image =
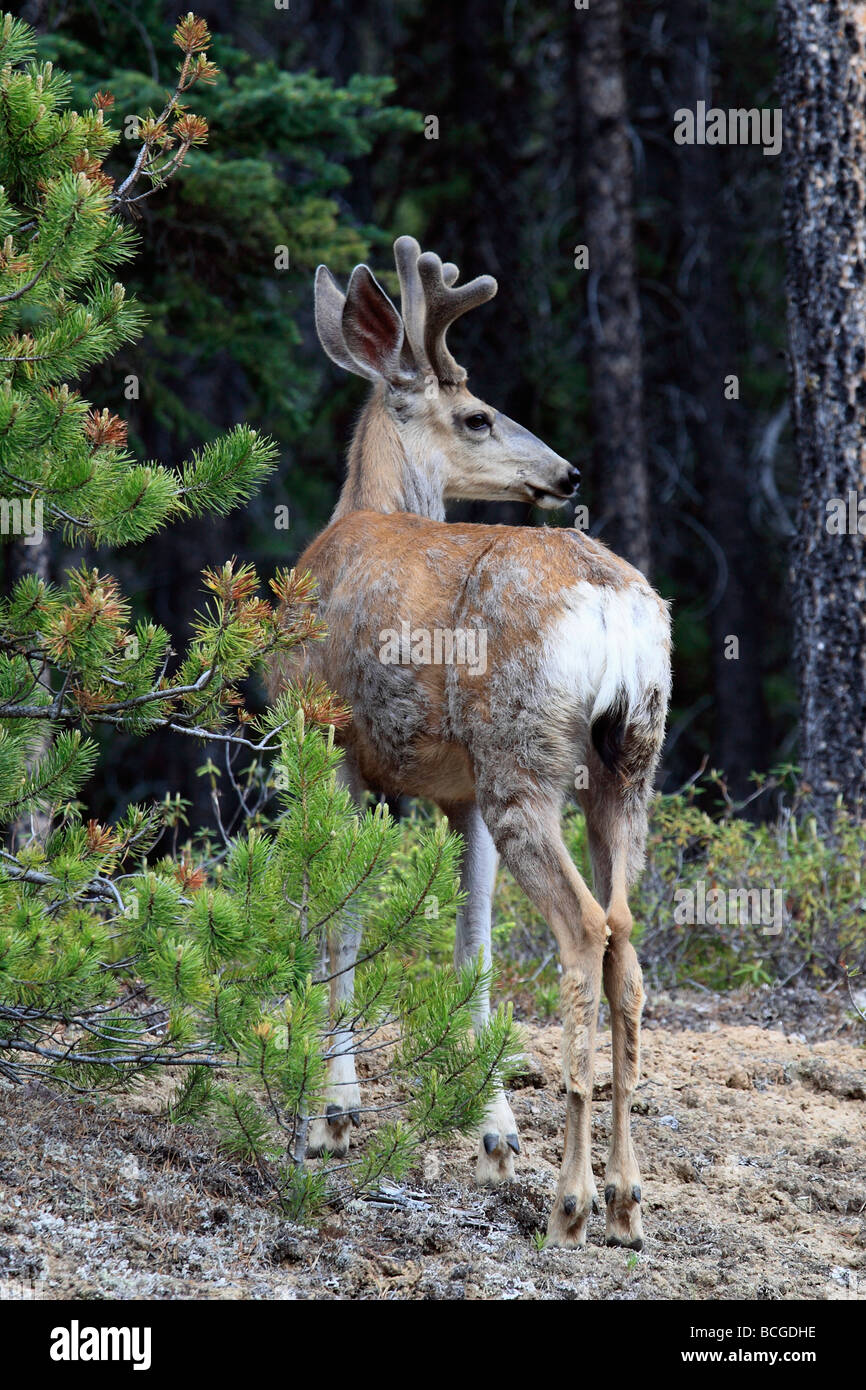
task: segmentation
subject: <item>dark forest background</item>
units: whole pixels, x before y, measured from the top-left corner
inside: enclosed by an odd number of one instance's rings
[[[341,484],[346,444],[366,387],[329,365],[312,332],[312,277],[320,260],[344,275],[362,258],[393,288],[391,241],[406,232],[460,265],[464,276],[493,273],[499,296],[454,331],[473,389],[579,465],[591,530],[644,566],[675,609],[676,678],[662,786],[670,791],[706,764],[724,770],[735,795],[748,791],[750,773],[796,760],[797,697],[792,671],[788,564],[796,483],[787,401],[781,162],[750,146],[703,149],[673,143],[674,111],[702,99],[726,107],[778,107],[774,5],[768,1],[625,3],[620,32],[588,31],[578,10],[546,0],[364,0],[292,0],[287,10],[262,0],[197,5],[215,35],[213,55],[225,75],[196,105],[212,126],[208,149],[192,153],[177,180],[139,205],[144,247],[126,280],[150,314],[147,336],[83,385],[86,396],[127,418],[134,450],[172,463],[238,420],[272,433],[282,452],[278,475],[248,509],[219,522],[190,522],[110,560],[125,590],[182,642],[199,595],[198,572],[234,553],[266,573],[295,559],[328,518]],[[177,59],[169,41],[179,5],[158,0],[31,0],[17,11],[38,29],[43,52],[75,75],[74,104],[87,104],[98,88],[115,94],[114,120],[160,105]],[[134,748],[116,740],[93,793],[94,813],[111,817],[123,803],[177,791],[196,801],[194,824],[210,816],[199,749],[156,737]],[[518,507],[471,507],[471,519],[557,524],[557,517]],[[54,539],[45,562],[57,575],[78,557]],[[575,246],[592,245],[591,272],[575,269]],[[725,399],[725,377],[738,376],[740,400]],[[289,530],[274,525],[280,504],[290,506]],[[424,117],[438,117],[438,139],[426,139]],[[737,661],[724,655],[731,634],[740,640]],[[289,269],[274,268],[278,247],[288,250]],[[128,377],[138,377],[139,399],[128,399]]]

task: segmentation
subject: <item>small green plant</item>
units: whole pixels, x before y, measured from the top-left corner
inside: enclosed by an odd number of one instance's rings
[[[559,986],[557,982],[548,984],[539,984],[536,988],[535,997],[537,1010],[542,1019],[549,1020],[557,1015],[559,1008]]]
[[[745,961],[734,969],[733,978],[738,984],[755,987],[764,984],[770,984],[774,981],[772,974],[765,968],[764,963],[761,959]]]

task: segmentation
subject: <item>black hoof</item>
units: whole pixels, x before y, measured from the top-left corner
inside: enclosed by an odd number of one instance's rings
[[[494,1132],[483,1135],[483,1146],[488,1156],[492,1154],[498,1146],[499,1142],[499,1134]]]
[[[632,1188],[632,1197],[636,1203],[640,1204],[642,1197],[640,1185],[635,1184]]]
[[[644,1242],[641,1238],[637,1238],[633,1241],[627,1242],[616,1236],[609,1236],[606,1240],[606,1246],[613,1248],[627,1248],[639,1252],[643,1249]]]
[[[520,1151],[520,1146],[518,1137],[516,1133],[505,1136],[508,1147],[512,1149],[514,1153],[519,1155]]]
[[[344,1112],[340,1106],[331,1102],[326,1107],[325,1113],[328,1124],[332,1126],[338,1123],[343,1117]]]
[[[608,1184],[605,1188],[604,1196],[606,1205],[610,1205],[613,1201],[616,1195],[616,1190],[614,1184]]]
[[[358,1110],[353,1110],[349,1112],[349,1117],[353,1126],[356,1127],[360,1127],[360,1114]]]

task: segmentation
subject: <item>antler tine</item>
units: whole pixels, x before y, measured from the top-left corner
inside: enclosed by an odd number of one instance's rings
[[[422,370],[426,364],[424,345],[425,299],[418,269],[418,262],[422,252],[419,244],[412,236],[401,236],[394,243],[394,253],[401,291],[401,311],[406,337],[418,367]]]
[[[459,384],[466,378],[466,374],[449,352],[445,342],[446,329],[458,318],[471,309],[491,299],[497,292],[497,282],[492,276],[480,276],[463,286],[453,287],[458,271],[452,262],[444,266],[439,256],[427,251],[418,258],[417,267],[425,299],[424,347],[426,355],[440,383],[447,384]]]

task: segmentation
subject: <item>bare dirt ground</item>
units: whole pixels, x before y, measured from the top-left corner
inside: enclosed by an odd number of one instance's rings
[[[645,1247],[640,1255],[603,1246],[603,1216],[592,1220],[589,1246],[582,1252],[537,1249],[555,1186],[564,1109],[559,1080],[559,1026],[525,1024],[531,1069],[512,1099],[523,1146],[517,1182],[504,1189],[483,1192],[472,1185],[474,1146],[468,1139],[427,1153],[407,1183],[326,1218],[318,1230],[288,1224],[271,1206],[255,1172],[220,1160],[202,1129],[169,1125],[160,1114],[156,1086],[98,1106],[77,1104],[39,1092],[0,1088],[0,1297],[36,1297],[108,1298],[631,1299],[866,1299],[866,1031],[840,998],[804,990],[716,996],[685,993],[655,996],[645,1015],[643,1081],[636,1099],[633,1129],[643,1174]],[[596,1171],[601,1184],[609,1127],[610,1034],[599,1035],[593,1130]]]

